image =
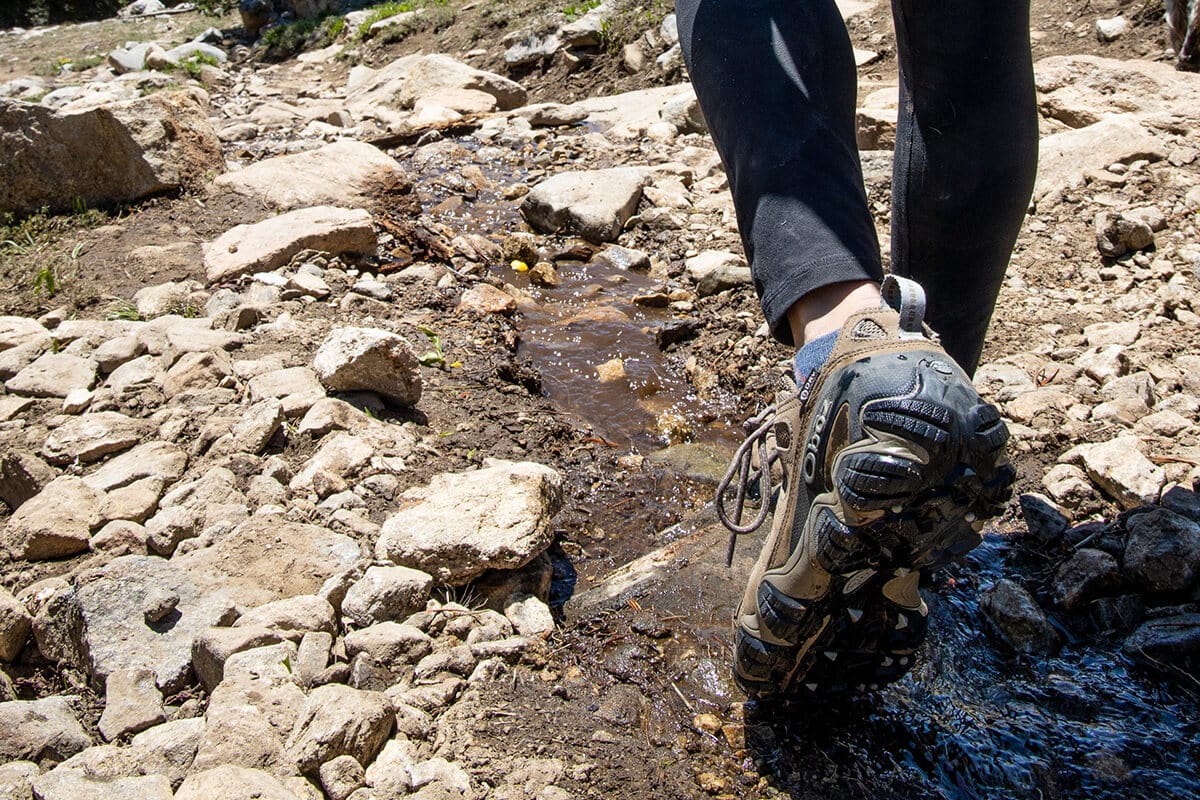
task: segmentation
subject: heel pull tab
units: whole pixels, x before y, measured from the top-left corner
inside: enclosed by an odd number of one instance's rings
[[[925,337],[923,324],[926,308],[926,296],[923,288],[913,280],[889,274],[884,279],[881,285],[882,305],[899,313],[899,337],[906,339],[919,339]]]

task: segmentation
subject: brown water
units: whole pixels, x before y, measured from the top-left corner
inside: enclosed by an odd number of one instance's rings
[[[531,285],[528,274],[505,264],[489,264],[491,274],[525,293],[515,321],[520,332],[518,355],[527,358],[541,375],[546,395],[560,408],[590,425],[597,437],[629,451],[646,452],[684,441],[719,442],[735,445],[740,430],[725,418],[733,402],[702,404],[684,376],[682,363],[667,364],[672,355],[659,349],[654,331],[678,315],[665,308],[652,308],[634,303],[634,297],[664,290],[664,282],[643,272],[625,270],[603,261],[560,261],[556,264],[560,285],[550,288]],[[498,188],[528,179],[528,161],[513,150],[462,139],[421,148],[407,164],[432,178],[418,187],[423,207],[457,233],[478,233],[499,242],[508,232],[525,229],[518,202],[500,197]],[[614,359],[623,361],[625,378],[601,383],[595,367]]]

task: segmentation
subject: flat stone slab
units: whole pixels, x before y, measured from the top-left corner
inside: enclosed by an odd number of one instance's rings
[[[304,249],[312,249],[336,254],[349,253],[373,254],[378,244],[369,213],[360,209],[347,209],[330,206],[318,206],[294,211],[253,224],[235,226],[208,246],[205,257],[206,275],[210,282],[226,281],[249,273],[273,270],[287,264],[293,255]]]
[[[171,563],[184,570],[198,585],[225,592],[242,607],[255,607],[278,599],[316,593],[326,579],[355,565],[363,555],[359,545],[348,537],[315,526],[287,521],[275,515],[260,515],[251,518],[231,532],[217,538],[211,545],[176,556]]]
[[[46,353],[21,370],[4,384],[9,392],[32,397],[53,397],[64,398],[77,389],[90,389],[96,380],[98,366],[94,360],[67,353]]]
[[[290,210],[309,206],[332,205],[359,207],[366,204],[371,188],[383,181],[404,174],[396,162],[376,147],[362,142],[342,140],[308,152],[265,159],[238,171],[219,176],[214,182],[218,190],[230,190],[242,195],[257,198],[280,210]]]

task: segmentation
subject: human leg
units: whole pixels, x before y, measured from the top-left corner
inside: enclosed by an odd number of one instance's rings
[[[824,697],[881,685],[904,675],[925,632],[926,608],[916,587],[921,572],[975,546],[982,520],[997,513],[1008,495],[1013,473],[1003,454],[1007,434],[996,410],[979,399],[968,378],[936,343],[923,336],[924,300],[915,286],[889,279],[887,308],[871,301],[880,273],[877,246],[854,144],[854,70],[847,37],[833,2],[782,3],[679,0],[680,30],[695,87],[729,178],[741,231],[765,314],[777,338],[799,344],[840,331],[826,352],[828,362],[807,371],[803,387],[785,385],[773,414],[763,418],[718,490],[718,511],[734,531],[749,532],[765,519],[772,496],[769,467],[759,478],[764,505],[753,522],[743,522],[740,507],[728,515],[721,499],[736,480],[743,498],[752,464],[782,463],[783,485],[774,505],[774,520],[736,616],[735,676],[750,693]]]
[[[1028,24],[1028,2],[964,3],[947,0],[893,0],[901,82],[901,91],[893,183],[892,230],[892,272],[918,280],[929,294],[928,320],[950,354],[969,375],[976,369],[991,314],[1031,193],[1036,170],[1038,131]]]
[[[849,311],[879,302],[876,285],[882,276],[878,242],[865,196],[855,137],[856,72],[849,38],[834,0],[677,0],[680,37],[692,81],[728,176],[743,243],[767,321],[777,339],[802,345],[805,327],[812,325],[809,338],[836,330]]]

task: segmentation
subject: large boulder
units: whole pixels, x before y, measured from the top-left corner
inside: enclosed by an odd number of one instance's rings
[[[312,151],[264,159],[239,171],[221,175],[214,182],[218,189],[227,190],[262,201],[271,206],[283,211],[311,206],[326,205],[361,207],[367,204],[371,190],[383,183],[403,179],[404,173],[393,159],[372,145],[351,140],[341,140]]]
[[[209,281],[215,282],[229,280],[251,272],[273,270],[287,264],[293,255],[307,248],[338,254],[345,253],[374,254],[377,242],[370,215],[361,209],[346,209],[329,206],[318,206],[294,211],[253,224],[239,225],[224,233],[208,246],[205,256],[206,273]]]
[[[620,168],[559,173],[535,186],[521,203],[521,212],[533,227],[545,232],[574,233],[596,243],[615,241],[625,224],[637,209],[647,178],[641,170],[626,167]]]
[[[40,105],[0,101],[0,163],[4,164],[5,179],[0,182],[0,212],[28,213],[47,205],[53,209],[68,209],[81,200],[91,207],[131,201],[198,183],[206,175],[223,172],[225,164],[217,137],[198,93],[165,91],[126,101],[69,113],[57,113]]]
[[[419,364],[407,341],[397,334],[373,328],[346,327],[334,330],[318,350],[312,366],[325,388],[331,391],[372,391],[403,405],[414,406],[420,399],[422,387]]]
[[[497,74],[480,70],[441,54],[405,56],[372,73],[352,89],[347,98],[348,107],[362,114],[377,114],[380,109],[411,109],[420,98],[442,95],[458,90],[469,90],[483,93],[495,98],[495,108],[502,110],[514,109],[526,103],[526,90],[517,83]]]
[[[546,466],[529,462],[517,463],[489,458],[482,470],[436,475],[427,486],[411,488],[401,496],[402,509],[386,521],[376,545],[376,557],[429,573],[442,583],[462,586],[488,569],[515,569],[523,566],[548,547],[552,538],[551,520],[561,506],[561,474]]]
[[[90,746],[91,742],[78,720],[73,704],[77,697],[55,696],[32,701],[15,701],[0,703],[0,761],[24,760],[37,761],[47,760],[61,761]]]
[[[97,688],[104,686],[109,676],[117,671],[144,668],[154,671],[156,686],[168,695],[180,691],[188,684],[192,671],[192,640],[212,626],[229,624],[237,617],[234,602],[219,586],[201,586],[178,567],[161,558],[131,555],[120,557],[101,568],[79,574],[71,587],[53,596],[35,618],[32,627],[42,655],[88,672]],[[157,621],[146,621],[146,601],[155,592],[168,592],[178,598],[174,610]]]

